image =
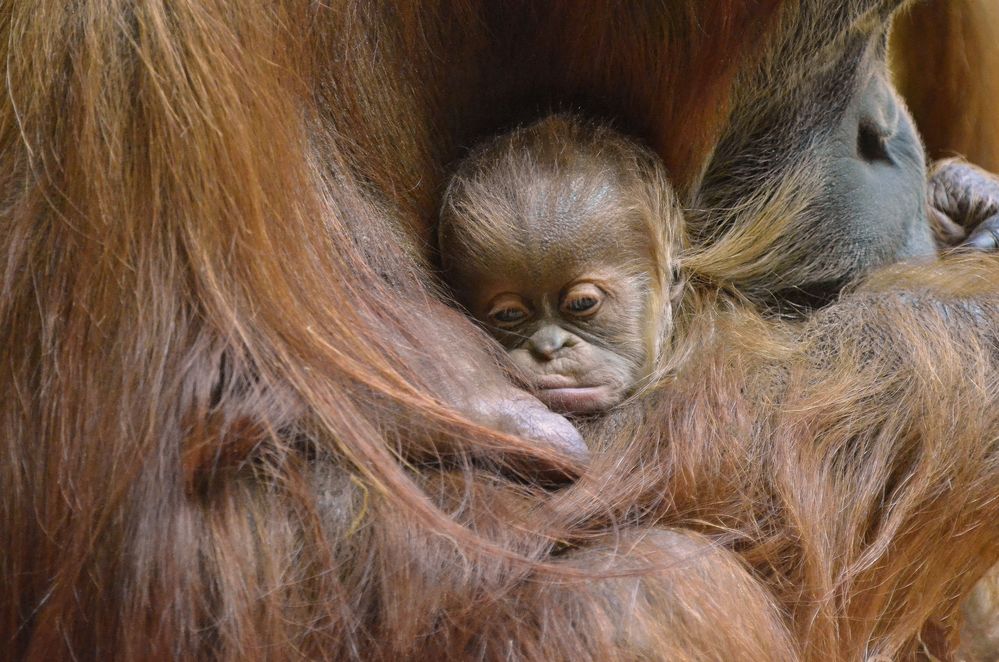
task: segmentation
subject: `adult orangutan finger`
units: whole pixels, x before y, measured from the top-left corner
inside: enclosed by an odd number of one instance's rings
[[[949,248],[957,245],[966,238],[968,233],[962,226],[951,219],[948,215],[931,204],[929,208],[929,220],[937,243],[940,248]]]
[[[959,248],[970,250],[986,252],[994,252],[999,251],[999,213],[990,217],[976,227],[970,234],[965,241],[960,244]]]
[[[512,448],[494,454],[483,450],[477,456],[479,461],[498,462],[502,470],[508,470],[525,480],[550,485],[561,485],[574,481],[589,461],[589,450],[581,435],[569,420],[545,407],[543,403],[528,392],[507,384],[498,388],[494,385],[486,387],[460,405],[460,410],[472,420],[485,427],[533,442],[522,452]],[[531,446],[547,452],[541,455],[529,451]]]
[[[589,449],[579,432],[566,418],[547,409],[539,400],[529,399],[508,401],[501,403],[496,422],[498,429],[551,447],[577,462],[584,463],[589,459]]]

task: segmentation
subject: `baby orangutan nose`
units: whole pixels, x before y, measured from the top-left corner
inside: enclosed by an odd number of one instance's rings
[[[528,344],[532,356],[539,362],[547,362],[556,358],[562,349],[574,347],[577,343],[577,338],[557,325],[548,325],[541,328],[530,337]]]

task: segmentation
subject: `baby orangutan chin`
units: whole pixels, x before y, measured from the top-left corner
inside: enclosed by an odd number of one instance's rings
[[[648,150],[608,128],[557,114],[478,146],[460,165],[446,190],[440,219],[439,239],[445,275],[458,299],[503,345],[541,400],[553,410],[567,414],[596,414],[617,405],[643,385],[655,382],[672,326],[672,303],[680,288],[673,275],[675,251],[683,235],[683,218],[657,157]]]

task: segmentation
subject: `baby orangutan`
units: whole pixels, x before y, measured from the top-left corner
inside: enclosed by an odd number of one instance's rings
[[[439,239],[445,275],[458,299],[504,346],[539,398],[553,410],[567,414],[589,414],[608,410],[656,378],[672,324],[672,303],[680,287],[674,275],[673,261],[683,234],[682,215],[656,155],[612,130],[558,114],[492,140],[474,150],[458,168],[445,194],[440,220]]]

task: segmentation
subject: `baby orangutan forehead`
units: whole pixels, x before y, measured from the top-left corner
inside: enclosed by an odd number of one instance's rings
[[[543,177],[525,190],[518,209],[525,235],[533,249],[539,253],[538,257],[550,257],[564,251],[586,251],[590,254],[612,244],[605,236],[610,226],[619,226],[623,234],[627,234],[625,218],[629,209],[622,198],[619,184],[607,177],[596,178],[582,174],[568,175],[561,177],[551,176],[547,183]]]
[[[491,181],[488,176],[466,188],[464,203],[442,239],[453,266],[461,268],[461,262],[474,263],[479,273],[515,273],[529,279],[550,281],[549,272],[572,278],[572,270],[599,263],[616,265],[647,253],[649,238],[635,228],[642,227],[635,201],[627,201],[614,174],[605,170],[597,173],[561,172],[545,172],[535,169],[532,177],[508,178],[503,181]]]

